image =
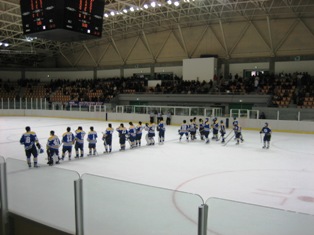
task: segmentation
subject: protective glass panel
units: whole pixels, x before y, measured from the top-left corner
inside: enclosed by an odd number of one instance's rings
[[[162,109],[161,107],[161,111],[163,115],[167,115],[169,112],[172,116],[174,113],[174,108],[167,107],[163,107]]]
[[[213,113],[213,110],[211,108],[207,108],[205,111],[205,116],[207,117],[211,117]]]
[[[75,218],[74,195],[74,181],[80,178],[77,172],[46,166],[42,166],[39,168],[29,168],[25,160],[7,159],[8,201],[8,206],[9,212],[17,214],[38,222],[72,234],[75,234]]]
[[[235,235],[251,234],[268,235],[294,235],[298,234],[307,235],[312,235],[314,230],[314,215],[303,214],[271,208],[249,204],[215,198],[211,198],[206,201],[206,203],[209,207],[208,218],[208,235],[214,234]]]
[[[132,106],[126,105],[128,106],[124,106],[124,113],[134,113],[134,106]]]
[[[279,113],[279,120],[298,120],[298,111],[296,110],[293,111],[288,109],[288,110],[281,109]]]
[[[203,116],[204,114],[204,112],[205,108],[191,108],[191,116]]]
[[[142,114],[148,113],[147,112],[146,107],[144,106],[137,106],[133,107],[135,108],[135,113]]]
[[[189,112],[189,108],[175,108],[175,114],[173,115],[184,116],[190,116]]]
[[[250,120],[251,119],[255,119],[259,118],[258,113],[260,112],[257,110],[248,110]]]
[[[198,208],[202,203],[202,199],[196,195],[174,191],[148,186],[115,180],[102,177],[85,174],[83,178],[84,222],[85,234],[101,235],[105,234],[116,235],[137,235],[141,234],[150,235],[197,235]]]

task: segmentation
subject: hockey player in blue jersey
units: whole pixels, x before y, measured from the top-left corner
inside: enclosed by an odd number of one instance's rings
[[[76,154],[75,158],[84,157],[84,138],[86,134],[82,127],[80,125],[77,130],[75,132],[75,148]]]
[[[239,144],[241,139],[241,143],[242,141],[242,130],[241,126],[237,123],[236,122],[233,128],[235,134],[235,138],[237,142],[236,143],[238,146]]]
[[[186,120],[183,120],[183,122],[180,127],[179,131],[179,135],[180,135],[179,141],[181,141],[183,135],[187,136],[186,137],[186,141],[189,142],[189,126],[186,122]]]
[[[69,160],[71,160],[72,146],[73,148],[74,140],[75,138],[73,133],[71,132],[71,128],[69,127],[67,127],[67,131],[62,135],[62,145],[63,143],[62,152],[62,160],[64,160],[66,152],[68,152],[68,156]]]
[[[113,124],[109,123],[107,128],[105,132],[103,134],[102,140],[104,141],[105,151],[104,153],[112,152],[112,136],[114,129],[113,130],[112,125]]]
[[[54,163],[54,159],[56,164],[59,164],[60,157],[59,156],[59,148],[61,144],[60,140],[59,140],[58,136],[56,136],[54,131],[52,129],[50,132],[50,137],[48,138],[47,145],[48,159],[48,163],[51,167]]]
[[[213,118],[213,122],[211,126],[212,126],[213,134],[213,135],[212,139],[218,141],[219,125],[217,118],[215,118],[217,117]]]
[[[123,123],[122,122],[118,128],[116,128],[116,129],[119,134],[119,135],[120,151],[124,151],[125,149],[125,145],[128,133],[128,130],[125,128]]]
[[[201,140],[204,140],[204,124],[203,119],[200,118],[199,121],[199,131],[201,138]]]
[[[220,132],[222,140],[221,143],[225,143],[225,137],[224,137],[226,133],[226,129],[224,123],[224,122],[222,119],[220,122]]]
[[[96,149],[96,145],[98,136],[96,130],[95,132],[93,125],[92,127],[91,125],[90,130],[87,136],[87,141],[89,144],[88,143],[89,152],[88,156],[95,155],[96,155],[97,151]]]
[[[142,132],[144,128],[141,121],[139,121],[138,125],[136,127],[136,146],[141,146]]]
[[[128,129],[129,138],[130,148],[132,148],[136,147],[136,129],[132,122],[129,122],[129,131]]]
[[[163,144],[164,143],[165,135],[165,129],[166,131],[165,125],[163,119],[163,117],[161,117],[159,122],[157,126],[158,135],[159,139],[159,144]]]
[[[189,131],[191,139],[191,141],[194,141],[196,138],[197,124],[196,126],[195,119],[190,119]]]
[[[25,127],[26,132],[21,136],[20,140],[20,144],[24,145],[25,152],[28,166],[30,167],[32,166],[31,161],[31,156],[33,156],[34,167],[37,168],[38,166],[38,154],[37,147],[38,149],[38,150],[42,151],[41,146],[38,140],[37,136],[35,132],[31,131],[31,129],[28,125],[27,127]]]
[[[260,134],[264,134],[263,140],[264,146],[263,144],[263,148],[265,148],[269,149],[270,145],[271,137],[272,132],[267,122],[266,122],[264,127],[261,129]]]
[[[209,137],[210,131],[210,125],[209,120],[207,117],[205,120],[204,127],[204,131],[203,131],[205,139],[205,143],[208,144],[210,143]]]
[[[147,136],[146,141],[147,139],[147,145],[154,145],[155,143],[154,136],[155,138],[155,123],[151,122],[148,124],[146,124],[145,129],[147,132]]]

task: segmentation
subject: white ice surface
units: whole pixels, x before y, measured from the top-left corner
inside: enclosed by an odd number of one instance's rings
[[[117,132],[114,133],[113,142],[113,153],[103,155],[104,147],[101,140],[101,132],[106,129],[108,122],[103,121],[33,117],[0,117],[0,155],[9,158],[25,160],[25,156],[23,146],[19,144],[19,140],[27,125],[35,131],[42,145],[46,144],[50,130],[54,130],[60,138],[69,125],[73,131],[80,125],[87,132],[92,125],[99,134],[97,148],[99,155],[71,161],[65,160],[59,165],[53,167],[77,171],[80,175],[88,173],[126,181],[198,194],[206,201],[209,197],[215,197],[310,214],[314,215],[314,135],[273,132],[270,150],[262,149],[259,131],[243,130],[244,142],[237,146],[232,139],[226,147],[219,142],[213,141],[207,145],[199,139],[193,142],[179,141],[178,126],[167,126],[166,133],[166,140],[163,145],[145,146],[146,142],[143,134],[142,147],[130,150],[128,144],[126,152],[118,152],[119,146]],[[39,158],[39,163],[46,168],[46,155],[42,154]],[[120,124],[112,122],[114,129]],[[87,153],[87,142],[85,142],[85,153]]]

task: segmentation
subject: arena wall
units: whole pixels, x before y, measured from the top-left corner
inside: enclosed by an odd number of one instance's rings
[[[21,78],[37,79],[50,81],[52,79],[68,79],[72,80],[79,79],[108,78],[125,76],[123,77],[129,77],[136,73],[139,74],[149,74],[153,72],[158,73],[171,73],[179,77],[183,76],[183,65],[176,66],[166,65],[168,66],[156,65],[157,66],[149,65],[141,65],[141,67],[135,66],[132,68],[95,68],[65,69],[42,69],[38,68],[9,70],[1,69],[0,75],[0,79],[7,80],[17,80]],[[274,74],[285,73],[307,72],[311,75],[314,75],[314,60],[299,61],[278,61],[274,62]],[[242,77],[244,70],[271,70],[270,62],[243,62],[235,63],[229,63],[229,67],[228,71],[233,75],[237,74]],[[217,68],[217,74],[223,74],[227,66],[222,62]]]
[[[144,123],[149,121],[149,115],[147,114],[120,113],[90,112],[72,111],[50,110],[0,110],[0,116],[23,116],[28,117],[34,116],[56,118],[67,118],[84,119],[99,120],[117,122],[127,122],[131,121],[137,123],[135,122],[141,121]],[[267,121],[274,131],[314,134],[314,122],[308,121],[298,121],[276,120],[259,119],[239,118],[239,122],[241,126],[245,129],[254,129],[259,130],[263,126]],[[172,116],[171,125],[180,125],[183,120],[188,120],[192,117],[188,116]],[[219,118],[229,123],[229,128],[230,128],[232,120],[225,118]],[[203,118],[205,117],[197,117],[197,119]]]

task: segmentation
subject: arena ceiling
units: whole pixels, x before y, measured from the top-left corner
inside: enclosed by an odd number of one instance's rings
[[[0,62],[1,66],[31,66],[35,63],[45,60],[45,58],[57,56],[61,54],[66,55],[69,49],[84,47],[88,49],[90,44],[101,43],[108,43],[115,44],[116,41],[142,35],[145,39],[145,35],[176,29],[180,31],[183,28],[214,24],[223,24],[228,22],[262,20],[269,22],[270,19],[277,19],[292,18],[301,20],[314,17],[314,0],[177,0],[172,0],[170,5],[167,0],[105,0],[105,13],[103,27],[103,35],[101,39],[78,42],[65,42],[46,40],[38,38],[29,38],[23,35],[19,0],[0,0]],[[313,36],[314,32],[309,28],[307,28]]]

